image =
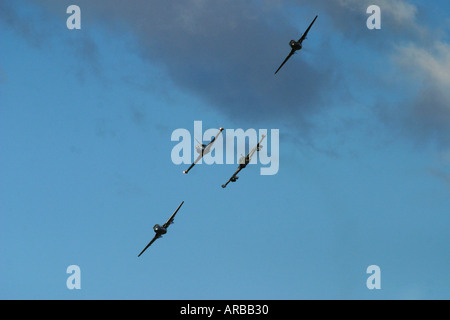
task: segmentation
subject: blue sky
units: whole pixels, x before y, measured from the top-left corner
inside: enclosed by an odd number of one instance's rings
[[[448,299],[450,295],[450,108],[450,29],[449,4],[445,1],[317,1],[239,2],[186,1],[170,5],[163,1],[32,1],[0,1],[0,213],[0,299]],[[220,187],[236,169],[236,165],[200,165],[184,176],[185,165],[173,165],[171,133],[181,127],[193,132],[195,120],[202,120],[204,128],[280,129],[280,171],[274,176],[259,176],[259,164],[243,170],[238,181],[224,189]],[[275,77],[273,73],[289,51],[289,39],[298,39],[315,15],[319,15],[300,54],[296,54]],[[153,244],[140,258],[136,257],[154,235],[153,224],[165,222],[181,201],[185,201],[167,235]],[[382,14],[382,30],[367,30],[365,9],[371,4],[379,4]],[[66,8],[72,3],[81,7],[82,30],[66,29]],[[74,264],[81,268],[81,290],[66,289],[67,267]],[[366,268],[377,264],[381,270],[381,290],[368,290]]]

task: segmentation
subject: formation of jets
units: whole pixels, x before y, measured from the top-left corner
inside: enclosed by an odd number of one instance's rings
[[[183,200],[175,211],[171,216],[163,225],[155,224],[153,228],[155,235],[151,241],[147,245],[139,254],[138,257],[139,257],[146,251],[148,247],[152,245],[158,238],[162,238],[162,234],[163,235],[167,233],[167,229],[174,221],[175,216],[183,204],[184,202]],[[245,157],[243,156],[239,161],[239,165],[238,169],[228,181],[221,187],[225,188],[230,181],[234,182],[238,179],[237,174],[249,164],[253,156],[256,152],[260,151],[262,147],[261,144],[266,135],[262,135],[261,140],[257,144]],[[207,145],[200,143],[196,147],[196,151],[200,154],[194,162],[187,170],[183,171],[185,174],[205,155],[210,152],[211,148],[218,135],[225,129],[221,127],[218,133]]]
[[[158,239],[162,237],[166,233],[169,226],[174,223],[175,216],[185,202],[183,200],[178,207],[168,220],[163,225],[155,224],[153,228],[155,235],[151,241],[147,245],[139,254],[139,258],[147,249],[150,246]],[[239,161],[239,165],[236,171],[226,183],[221,186],[225,189],[229,182],[236,182],[238,178],[237,174],[249,164],[253,156],[256,152],[260,151],[262,147],[261,143],[266,136],[264,134],[261,139],[257,144],[246,156],[242,156]],[[292,40],[289,43],[291,51],[279,67],[275,72],[276,75],[278,72],[293,54],[302,49],[303,42],[307,37],[308,33],[318,16],[316,16],[298,41]],[[216,136],[212,138],[208,144],[199,143],[195,148],[199,155],[187,170],[183,171],[184,174],[187,174],[203,156],[209,153],[214,142],[224,129],[222,126]]]

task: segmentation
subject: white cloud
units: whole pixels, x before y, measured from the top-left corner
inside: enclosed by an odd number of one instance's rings
[[[397,46],[394,58],[395,61],[408,72],[422,78],[427,83],[437,86],[446,93],[448,93],[450,86],[450,45],[440,41],[436,41],[432,47],[421,47],[417,44],[410,44],[406,46]]]
[[[435,41],[432,46],[427,46],[417,43],[412,43],[402,46],[397,46],[393,55],[393,60],[402,72],[404,79],[414,83],[418,88],[416,95],[410,103],[404,104],[407,126],[418,136],[422,135],[425,140],[431,137],[436,139],[439,143],[447,148],[450,147],[450,45],[441,41]]]

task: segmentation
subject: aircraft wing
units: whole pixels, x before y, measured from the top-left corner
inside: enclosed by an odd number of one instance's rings
[[[178,212],[182,205],[183,205],[184,201],[182,201],[182,202],[172,215],[163,226],[164,228],[168,228],[171,223],[172,225],[175,216],[177,212]]]
[[[220,126],[219,131],[213,139],[209,142],[207,146],[211,146],[209,145],[213,146],[212,145],[216,140],[217,138],[224,129],[225,128],[221,127]]]
[[[139,257],[154,241],[160,237],[159,235],[155,235],[154,237],[150,242],[141,252],[138,256]]]
[[[266,135],[262,135],[262,136],[261,140],[256,144],[258,145],[254,147],[247,156],[249,160],[249,162],[256,151],[259,151],[260,147],[261,149],[260,145],[265,137],[266,137]]]
[[[298,42],[302,43],[303,40],[305,40],[309,31],[316,19],[317,19],[318,15],[316,15],[316,16],[312,22],[306,30],[302,36],[299,40]]]
[[[183,173],[187,174],[196,164],[203,156],[204,155],[200,154],[199,155],[194,162],[187,170],[183,171]]]
[[[277,74],[277,73],[287,61],[294,53],[296,51],[292,49],[288,56],[286,58],[276,71],[275,74]]]

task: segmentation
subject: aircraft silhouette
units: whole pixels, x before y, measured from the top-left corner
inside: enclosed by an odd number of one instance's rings
[[[195,148],[197,152],[199,155],[194,162],[187,170],[183,171],[184,174],[187,174],[203,156],[209,153],[212,146],[212,145],[221,132],[225,129],[221,127],[219,129],[219,133],[214,137],[212,139],[207,145],[203,144],[197,141],[199,143]]]
[[[290,41],[289,44],[291,48],[291,52],[289,54],[280,66],[280,67],[276,70],[275,75],[287,61],[297,50],[301,50],[302,48],[302,43],[307,37],[307,35],[309,31],[316,19],[317,19],[318,15],[316,15],[316,16],[312,22],[303,34],[301,38],[297,41],[293,40]]]
[[[225,188],[228,184],[230,182],[236,182],[239,177],[236,175],[250,163],[251,159],[255,152],[259,151],[262,147],[260,145],[263,140],[266,136],[267,135],[262,135],[262,136],[261,140],[257,143],[256,147],[255,147],[251,150],[247,156],[242,156],[239,161],[239,166],[237,170],[232,176],[226,183],[222,185],[222,188]]]
[[[142,255],[142,254],[153,242],[159,238],[162,238],[162,235],[167,233],[167,229],[170,225],[170,224],[174,223],[174,218],[176,214],[183,204],[184,202],[183,200],[182,202],[179,206],[171,216],[162,226],[158,224],[154,225],[153,229],[156,234],[152,240],[150,242],[141,252],[138,256],[138,257]]]

